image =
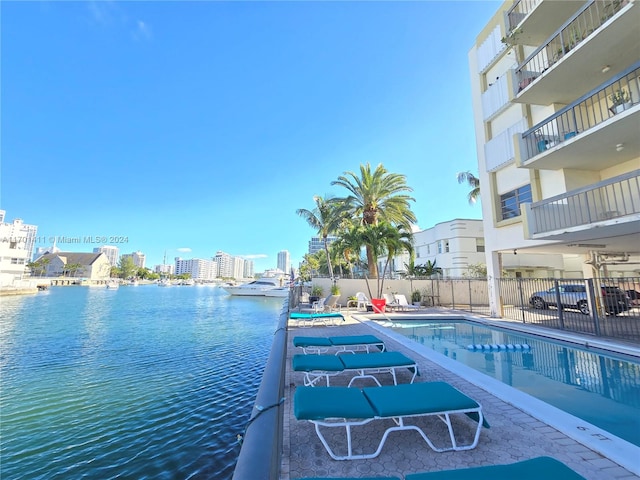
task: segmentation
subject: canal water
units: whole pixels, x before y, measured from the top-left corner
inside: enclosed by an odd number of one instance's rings
[[[223,289],[207,286],[178,286],[163,288],[149,286],[123,286],[116,290],[93,287],[55,287],[32,296],[4,297],[0,300],[0,373],[1,479],[131,478],[176,479],[231,478],[240,446],[236,438],[245,432],[284,299],[260,297],[231,297]]]

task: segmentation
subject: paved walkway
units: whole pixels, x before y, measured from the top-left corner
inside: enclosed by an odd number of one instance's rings
[[[622,467],[521,410],[420,356],[410,348],[410,342],[401,342],[382,335],[365,324],[347,316],[346,322],[336,327],[315,326],[310,328],[289,327],[289,341],[285,400],[283,461],[280,480],[295,479],[305,477],[347,477],[356,478],[382,476],[402,476],[411,473],[510,463],[540,456],[550,456],[559,460],[589,480],[628,479],[640,478]],[[373,334],[385,340],[389,350],[399,351],[419,362],[420,375],[415,381],[446,381],[480,403],[491,428],[483,428],[476,449],[466,451],[437,453],[430,449],[416,431],[394,432],[389,436],[379,456],[373,459],[337,461],[329,457],[310,422],[296,420],[293,414],[292,399],[297,386],[303,385],[303,374],[291,371],[291,359],[294,353],[302,353],[292,345],[292,338],[297,335],[310,336]],[[354,437],[354,448],[380,440],[389,420],[370,423],[360,428],[360,434]],[[431,416],[429,419],[418,419],[425,425],[433,425],[434,443],[447,438],[445,425]],[[345,445],[344,430],[335,428],[341,432],[328,435],[330,444]],[[457,432],[470,434],[475,424],[460,421]],[[349,376],[344,375],[332,378],[331,385],[346,385]],[[410,376],[408,371],[399,375],[398,383],[408,383]],[[392,384],[391,375],[378,375],[384,384]]]

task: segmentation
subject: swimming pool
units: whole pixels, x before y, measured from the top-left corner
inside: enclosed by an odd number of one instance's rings
[[[416,342],[558,408],[635,445],[640,447],[640,364],[633,359],[598,351],[580,349],[574,345],[478,324],[464,320],[448,321],[396,320],[384,326]]]

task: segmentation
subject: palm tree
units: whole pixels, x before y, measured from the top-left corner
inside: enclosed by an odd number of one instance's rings
[[[332,281],[333,281],[333,273],[327,237],[335,231],[340,223],[340,218],[337,214],[336,205],[329,200],[319,196],[313,196],[316,206],[312,211],[305,209],[300,209],[296,210],[297,214],[306,220],[309,225],[316,230],[319,236],[323,239],[324,249],[326,254],[328,270]]]
[[[375,226],[381,221],[394,225],[403,225],[408,228],[410,224],[416,222],[416,218],[410,207],[409,202],[416,200],[405,193],[413,191],[406,183],[406,176],[398,174],[390,173],[380,163],[373,172],[369,163],[360,166],[360,176],[353,172],[346,172],[331,184],[345,187],[349,192],[349,196],[342,198],[336,198],[331,202],[337,205],[338,214],[342,217],[357,218],[363,226]],[[374,248],[366,243],[367,261],[371,278],[378,278],[377,263]]]
[[[475,204],[480,197],[480,180],[474,175],[468,171],[463,172],[458,172],[457,177],[458,183],[467,183],[471,189],[467,197],[470,204]]]
[[[443,272],[441,267],[437,267],[436,265],[436,261],[435,259],[432,263],[429,259],[424,265],[419,267],[421,271],[422,274],[429,277],[434,275],[439,274],[441,275]]]

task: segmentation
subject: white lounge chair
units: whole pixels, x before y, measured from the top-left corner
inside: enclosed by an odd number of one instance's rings
[[[420,308],[420,307],[415,305],[409,304],[404,294],[395,294],[395,299],[398,304],[400,309],[405,310],[403,311],[416,310]]]
[[[326,386],[330,386],[330,377],[344,373],[355,373],[348,384],[349,388],[357,380],[367,378],[372,379],[377,385],[382,386],[375,374],[390,373],[394,384],[398,385],[396,370],[407,368],[413,373],[409,383],[413,383],[418,371],[415,361],[396,351],[372,353],[335,355],[327,354],[297,354],[293,356],[292,365],[294,371],[304,372],[304,386],[315,386],[320,380],[325,379]]]
[[[400,307],[393,294],[383,294],[383,298],[387,301],[385,307],[390,311],[398,310]]]
[[[294,414],[297,420],[307,420],[314,424],[317,435],[330,456],[336,460],[362,459],[373,458],[379,455],[389,434],[395,431],[416,430],[429,446],[437,452],[468,450],[476,447],[482,426],[489,427],[484,419],[481,405],[446,382],[427,382],[387,386],[366,387],[361,389],[350,387],[323,387],[319,388],[304,386],[297,387],[294,396]],[[354,434],[354,427],[363,426],[371,422],[385,419],[393,420],[390,427],[386,429],[375,451],[359,453],[354,452],[353,442],[359,443]],[[447,444],[435,445],[427,435],[426,427],[412,424],[412,417],[435,416],[444,422],[448,431]],[[467,416],[478,423],[473,434],[467,434],[466,443],[460,444],[454,433],[454,425],[450,419],[454,416],[462,418]],[[335,434],[325,438],[323,429],[344,428],[346,435],[346,445],[342,444],[342,453],[336,453],[335,448],[329,446],[328,440],[339,441]],[[363,436],[370,438],[370,432],[363,431]],[[461,422],[456,422],[456,428],[463,426]],[[435,427],[429,422],[430,429]]]

